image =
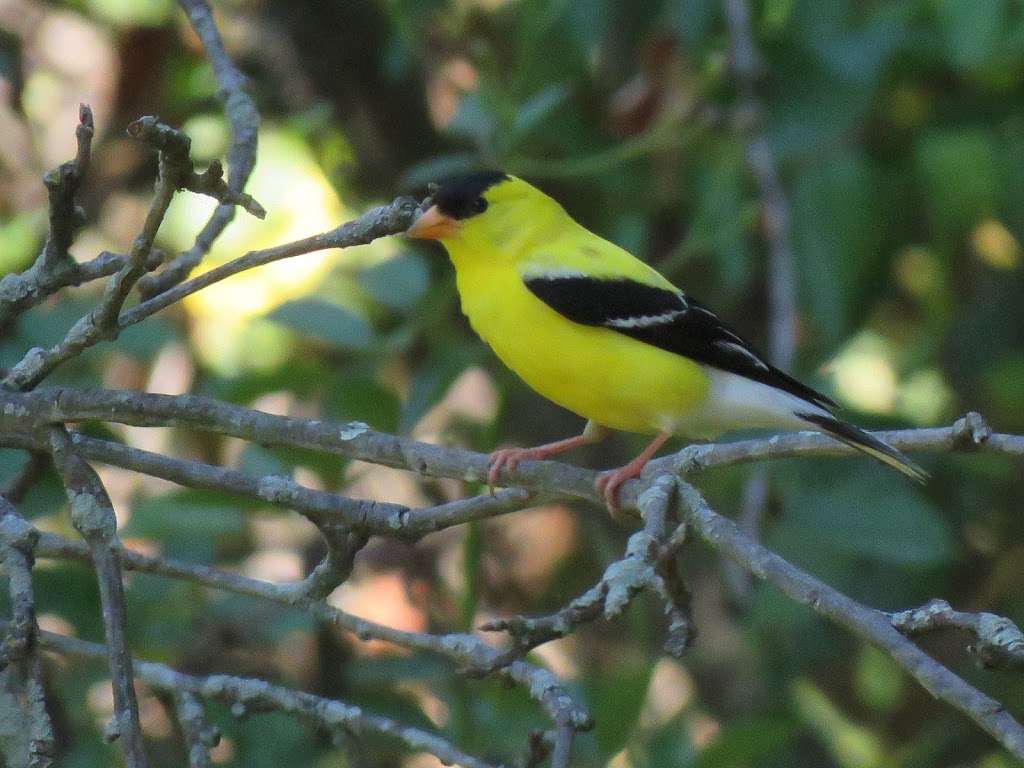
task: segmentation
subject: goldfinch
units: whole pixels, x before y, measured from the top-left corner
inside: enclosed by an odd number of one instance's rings
[[[408,237],[441,241],[454,264],[462,308],[472,326],[503,362],[540,394],[588,420],[581,435],[532,448],[501,449],[491,454],[488,481],[493,491],[503,469],[514,469],[520,460],[545,458],[603,438],[609,429],[657,435],[639,455],[623,467],[601,474],[597,484],[613,514],[618,512],[617,491],[624,481],[635,477],[672,434],[707,440],[734,429],[763,428],[790,430],[812,429],[824,432],[923,483],[928,475],[896,449],[833,414],[835,402],[776,368],[708,308],[681,291],[651,267],[576,223],[555,200],[521,179],[502,172],[488,170],[453,179],[434,189],[432,204],[407,230]]]

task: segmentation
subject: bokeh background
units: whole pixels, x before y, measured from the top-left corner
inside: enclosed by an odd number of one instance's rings
[[[462,0],[224,1],[214,4],[230,53],[249,76],[263,118],[257,167],[248,189],[270,212],[264,223],[240,214],[203,266],[332,227],[371,205],[450,173],[478,166],[502,167],[538,182],[587,226],[651,262],[763,346],[769,321],[759,198],[746,164],[720,0]],[[869,427],[943,425],[970,408],[1004,431],[1024,431],[1024,8],[1019,0],[765,0],[753,3],[753,28],[766,62],[764,127],[791,205],[799,307],[797,372],[836,397],[852,418]],[[393,238],[359,249],[302,256],[221,282],[68,365],[53,380],[70,385],[201,393],[279,413],[365,421],[375,428],[481,450],[558,438],[578,430],[580,421],[529,392],[476,339],[459,313],[450,267],[440,251]],[[972,723],[932,700],[882,655],[769,590],[737,579],[695,544],[684,556],[700,637],[681,662],[663,657],[659,606],[642,601],[615,624],[591,626],[536,653],[588,703],[599,725],[578,742],[577,764],[615,768],[662,766],[1010,767],[1011,761]],[[223,156],[229,139],[210,65],[172,0],[0,0],[0,272],[28,266],[46,234],[44,171],[73,156],[78,103],[91,103],[98,125],[93,166],[80,197],[89,221],[72,250],[83,261],[104,249],[124,251],[142,224],[155,169],[153,156],[124,136],[125,125],[145,113],[186,129],[200,162]],[[1024,483],[1021,464],[988,454],[921,458],[935,479],[920,490],[863,458],[773,463],[763,537],[779,553],[855,597],[886,610],[915,606],[934,596],[1024,620]],[[146,575],[129,577],[130,642],[138,655],[190,671],[257,675],[348,701],[440,732],[481,755],[510,756],[544,718],[522,693],[459,677],[445,664],[343,636],[298,613]],[[380,540],[361,553],[355,575],[329,599],[346,610],[406,629],[465,630],[493,616],[554,609],[585,588],[621,553],[626,533],[600,509],[550,506],[444,532],[413,547]],[[275,580],[300,578],[320,553],[315,529],[296,515],[103,467],[128,545]],[[261,472],[288,473],[310,486],[417,505],[481,489],[171,429],[110,428],[128,444]],[[226,737],[214,753],[218,766],[433,767],[437,761],[369,740],[339,744],[283,715],[253,715],[239,721],[213,706]],[[104,666],[51,658],[47,677],[66,767],[107,766],[120,758],[99,736],[113,704]],[[41,560],[35,571],[42,627],[92,639],[102,638],[96,584],[83,566]],[[9,366],[30,346],[52,344],[98,298],[95,284],[54,298],[5,331],[0,365]],[[1021,676],[979,670],[964,656],[961,636],[926,639],[926,648],[1019,714],[1024,711]],[[179,737],[164,705],[143,689],[142,718],[155,766],[184,765]],[[160,233],[159,244],[170,253],[187,248],[210,211],[210,201],[181,193]],[[58,481],[47,475],[24,505],[36,526],[73,535]],[[699,484],[724,514],[741,510],[751,466],[701,476]],[[595,466],[616,466],[640,446],[640,438],[620,437],[571,458]],[[24,458],[5,450],[0,467],[10,477]]]

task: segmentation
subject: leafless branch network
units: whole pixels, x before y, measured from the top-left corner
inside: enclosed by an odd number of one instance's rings
[[[254,679],[222,675],[196,676],[133,658],[126,636],[123,570],[143,572],[288,606],[353,634],[444,658],[469,676],[495,676],[526,690],[551,723],[534,733],[519,765],[567,768],[577,734],[593,726],[592,717],[553,673],[528,658],[530,650],[593,622],[613,619],[644,591],[665,608],[667,652],[682,655],[696,631],[676,561],[689,531],[726,559],[885,652],[923,687],[979,724],[1013,755],[1024,759],[1024,728],[1000,705],[920,649],[912,638],[923,632],[951,628],[971,635],[971,651],[988,666],[1019,671],[1024,657],[1024,636],[1010,620],[990,614],[960,612],[941,601],[892,615],[861,605],[784,560],[709,507],[691,481],[716,468],[791,456],[849,456],[851,450],[823,435],[806,433],[689,448],[650,464],[643,477],[622,487],[623,507],[637,511],[643,525],[630,537],[623,556],[608,565],[597,584],[550,616],[500,618],[481,629],[510,636],[504,647],[494,647],[479,634],[409,632],[371,622],[332,607],[324,598],[350,577],[356,556],[374,536],[413,542],[444,529],[557,500],[603,501],[595,488],[596,472],[556,462],[523,462],[502,478],[509,489],[420,509],[304,487],[289,476],[263,475],[155,453],[79,433],[73,426],[88,421],[175,428],[226,435],[257,444],[307,449],[432,476],[479,483],[487,476],[487,456],[374,431],[368,425],[278,416],[200,396],[43,386],[50,373],[93,346],[115,340],[122,330],[223,279],[277,260],[328,248],[346,248],[405,231],[421,207],[417,199],[400,198],[326,232],[245,255],[188,280],[189,274],[232,218],[235,205],[259,217],[263,208],[242,190],[255,158],[258,117],[241,73],[231,64],[204,0],[180,0],[214,65],[233,135],[227,182],[219,163],[197,174],[190,158],[188,136],[149,117],[130,125],[129,134],[156,150],[159,170],[151,206],[141,231],[124,255],[107,253],[77,265],[67,252],[82,218],[74,197],[89,167],[93,124],[89,107],[82,107],[76,158],[47,176],[51,225],[45,247],[29,270],[0,279],[0,323],[5,325],[64,287],[107,278],[101,299],[52,349],[32,349],[4,376],[0,397],[0,445],[27,451],[29,462],[0,499],[0,557],[10,584],[12,616],[2,627],[0,701],[17,701],[26,739],[12,759],[43,768],[55,760],[54,736],[42,689],[40,648],[69,657],[107,659],[116,709],[107,735],[120,742],[128,766],[147,765],[134,682],[140,680],[163,697],[179,723],[191,767],[209,766],[218,734],[206,721],[206,702],[227,702],[235,712],[275,710],[315,723],[332,733],[373,733],[470,768],[495,766],[430,732],[365,712],[357,706]],[[113,504],[92,464],[107,464],[193,488],[210,489],[296,511],[314,523],[327,543],[327,554],[304,581],[273,584],[207,566],[130,550],[118,539]],[[38,630],[31,576],[35,557],[91,563],[100,587],[106,643],[101,645]],[[947,427],[889,432],[880,435],[899,450],[918,452],[984,451],[1024,458],[1024,436],[995,433],[974,413]],[[180,190],[214,196],[221,203],[189,251],[163,265],[152,245],[171,200]],[[19,515],[17,505],[51,460],[64,484],[78,541],[38,530]],[[749,31],[734,38],[736,72],[750,88],[758,75],[757,53],[744,44]],[[762,162],[753,139],[750,165],[760,172],[766,209],[778,206],[776,177]],[[777,226],[780,213],[765,212],[773,251],[789,249]],[[743,30],[745,3],[726,2],[733,28]],[[787,357],[781,340],[775,345],[779,359]],[[134,291],[142,301],[126,307]],[[789,324],[789,308],[776,314]]]

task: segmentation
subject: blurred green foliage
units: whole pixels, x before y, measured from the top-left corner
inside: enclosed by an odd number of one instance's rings
[[[291,200],[296,212],[261,234],[230,235],[220,259],[329,227],[367,205],[469,167],[498,166],[536,180],[584,224],[647,259],[760,343],[768,325],[759,201],[735,127],[736,86],[728,72],[728,37],[719,0],[334,1],[230,0],[216,5],[232,53],[250,76],[274,155],[273,177],[254,194],[274,212]],[[765,0],[753,3],[754,28],[766,61],[764,126],[791,203],[800,313],[799,373],[831,392],[866,426],[943,424],[967,409],[982,411],[998,429],[1024,431],[1024,7],[1018,0]],[[745,597],[729,593],[716,558],[694,546],[683,558],[701,636],[680,665],[659,660],[661,615],[643,602],[615,625],[588,627],[544,657],[597,715],[597,730],[579,741],[579,766],[765,766],[1007,767],[1011,764],[979,730],[903,678],[888,659],[764,587]],[[288,267],[309,279],[284,290],[279,275],[209,302],[169,311],[61,369],[55,383],[188,390],[260,407],[281,407],[486,450],[502,443],[530,444],[573,433],[579,421],[532,394],[493,359],[460,316],[448,266],[438,252],[395,243],[314,266],[309,258]],[[781,554],[852,596],[884,609],[905,608],[936,596],[1024,621],[1024,488],[1021,465],[999,457],[960,455],[922,459],[935,479],[919,490],[863,459],[786,461],[771,466],[772,500],[764,538]],[[0,162],[0,258],[5,272],[28,264],[45,234],[44,196],[37,180],[50,145],[74,129],[42,114],[60,100],[105,102],[93,171],[81,200],[91,219],[75,253],[126,247],[150,188],[152,162],[119,137],[127,121],[148,112],[192,130],[198,157],[222,154],[227,136],[210,67],[171,2],[71,1],[27,4],[46,24],[69,24],[116,67],[91,74],[84,51],[58,50],[44,26],[16,25],[0,35],[0,77],[11,89],[5,112],[36,142],[35,167]],[[374,653],[297,613],[152,577],[130,577],[131,643],[138,654],[193,671],[259,675],[335,697],[440,732],[480,755],[508,758],[544,718],[522,692],[459,677],[437,660]],[[497,613],[551,610],[587,586],[621,550],[625,534],[599,509],[563,510],[549,566],[514,567],[532,518],[520,514],[406,547],[386,542],[366,550],[353,581],[380,604],[403,601],[428,628],[446,632]],[[110,472],[126,538],[170,555],[274,578],[299,577],[320,552],[308,525],[219,495],[138,482]],[[413,766],[392,745],[354,738],[341,745],[283,716],[254,714],[241,721],[215,706],[211,716],[227,734],[218,765]],[[471,490],[385,477],[373,483],[339,461],[168,430],[155,439],[160,450],[263,472],[300,472],[303,482],[414,502]],[[105,710],[102,664],[51,663],[48,680],[67,767],[109,765],[117,753],[99,739]],[[51,625],[93,640],[101,636],[97,590],[85,567],[41,562],[35,574],[41,613]],[[53,344],[97,299],[93,285],[36,308],[0,341],[0,365],[9,366],[30,346]],[[927,648],[1017,713],[1024,712],[1020,678],[974,669],[954,637],[941,637]],[[144,718],[157,765],[184,765],[177,734],[157,701],[144,695]],[[48,529],[71,533],[57,480],[47,475],[25,501],[24,512]],[[699,478],[716,508],[737,511],[750,467]],[[187,247],[204,217],[189,203],[161,234],[168,250]],[[636,447],[627,435],[577,458],[602,467],[624,460]],[[23,458],[4,450],[0,472],[10,478]],[[116,430],[116,437],[150,448],[138,430]],[[401,592],[372,593],[390,575],[403,585]]]

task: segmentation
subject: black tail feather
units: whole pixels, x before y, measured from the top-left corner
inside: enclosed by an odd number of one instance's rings
[[[795,415],[820,429],[836,439],[865,453],[916,481],[923,484],[930,477],[926,471],[892,446],[851,424],[824,414],[799,412]]]

